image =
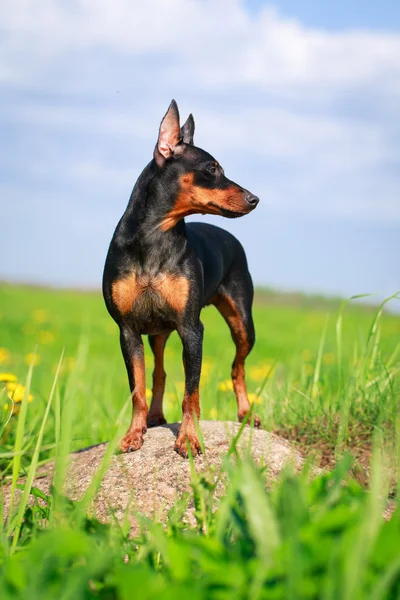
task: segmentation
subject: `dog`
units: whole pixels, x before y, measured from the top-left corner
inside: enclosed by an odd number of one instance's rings
[[[254,211],[260,199],[226,177],[223,169],[213,156],[193,144],[194,120],[191,114],[181,129],[177,103],[173,99],[160,125],[153,158],[140,175],[134,187],[127,207],[115,230],[106,259],[103,280],[103,294],[108,311],[119,327],[121,348],[128,375],[133,407],[131,423],[120,444],[122,453],[141,448],[147,427],[165,424],[162,404],[166,377],[163,358],[165,345],[171,332],[176,330],[182,342],[185,386],[182,408],[182,421],[175,443],[176,453],[187,458],[189,445],[193,456],[201,452],[196,422],[200,417],[199,387],[202,359],[203,326],[199,315],[205,305],[215,305],[229,326],[236,351],[232,367],[232,381],[237,400],[239,422],[246,418],[251,409],[246,390],[244,363],[255,342],[255,333],[252,315],[253,286],[243,247],[235,237],[221,228],[205,223],[185,223],[184,217],[195,213],[219,215],[229,218],[237,218]],[[148,337],[155,361],[151,404],[149,410],[146,401],[144,349],[142,337],[145,333]],[[254,426],[261,427],[260,419],[252,414]]]

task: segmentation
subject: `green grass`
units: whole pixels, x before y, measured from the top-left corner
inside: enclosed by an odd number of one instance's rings
[[[338,348],[337,329],[338,308],[329,311],[305,307],[269,305],[256,303],[254,314],[257,336],[256,346],[246,362],[248,387],[265,428],[312,441],[314,434],[330,442],[336,441],[340,421],[348,419],[346,430],[339,433],[346,438],[348,430],[363,435],[377,425],[392,423],[397,413],[397,399],[399,387],[399,360],[400,317],[384,313],[379,320],[372,339],[368,342],[374,314],[360,308],[344,309],[340,344]],[[22,383],[26,379],[30,355],[36,348],[38,364],[34,368],[31,389],[34,399],[29,406],[29,433],[38,429],[60,356],[64,349],[64,358],[59,379],[59,390],[62,403],[69,383],[69,394],[73,396],[76,406],[72,424],[73,447],[77,448],[106,440],[110,437],[110,428],[129,393],[126,373],[120,353],[117,327],[107,313],[100,294],[52,290],[1,285],[0,292],[2,310],[0,324],[0,346],[10,354],[0,366],[1,371],[14,373]],[[236,401],[229,382],[234,349],[227,326],[213,306],[202,312],[205,331],[201,400],[202,418],[236,420]],[[181,342],[174,333],[168,342],[166,353],[166,418],[171,422],[180,420],[184,376],[181,357]],[[51,412],[44,434],[44,444],[54,444],[54,413]],[[151,387],[152,357],[146,341],[146,365],[148,386]],[[11,421],[4,449],[12,448],[14,442],[15,428]],[[78,351],[82,357],[77,361]]]
[[[341,457],[346,449],[369,448],[374,443],[372,475],[365,483],[369,493],[350,477],[351,460],[345,456],[331,473],[310,480],[306,472],[296,477],[288,470],[270,492],[264,489],[262,470],[247,462],[224,463],[228,479],[227,492],[215,514],[211,509],[214,488],[207,476],[194,476],[192,494],[182,499],[171,512],[166,529],[156,522],[143,523],[143,533],[135,540],[129,539],[127,526],[104,526],[89,517],[87,508],[100,482],[101,472],[80,504],[71,504],[59,495],[69,450],[112,439],[108,459],[129,419],[128,385],[118,342],[118,331],[105,309],[100,294],[39,289],[1,284],[0,289],[0,372],[13,374],[25,387],[23,401],[13,404],[4,390],[0,391],[0,467],[3,482],[17,489],[20,473],[27,477],[21,500],[14,499],[11,513],[0,534],[0,598],[175,598],[180,592],[196,598],[319,598],[347,600],[366,598],[400,598],[399,514],[386,524],[380,515],[388,492],[395,496],[396,479],[381,468],[383,447],[394,465],[399,455],[400,317],[385,312],[309,301],[282,306],[261,293],[254,312],[258,342],[247,363],[248,388],[264,426],[299,442],[303,450],[328,448],[332,459]],[[213,307],[202,312],[205,326],[204,365],[201,392],[202,418],[236,419],[236,402],[228,384],[234,350],[226,325]],[[171,335],[166,354],[167,385],[166,414],[168,421],[179,421],[183,387],[180,341]],[[55,456],[57,468],[54,492],[38,501],[32,508],[27,502],[37,465]],[[208,507],[199,514],[196,529],[182,523],[182,514],[188,501]],[[152,359],[146,349],[148,386],[151,380]]]

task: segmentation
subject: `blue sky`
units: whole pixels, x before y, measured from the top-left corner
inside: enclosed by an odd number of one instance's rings
[[[303,25],[310,27],[325,28],[329,30],[359,29],[361,28],[391,30],[397,31],[400,26],[400,3],[396,0],[369,1],[365,0],[318,0],[280,0],[274,4],[283,16],[300,20]],[[246,5],[250,10],[257,11],[268,3],[263,0],[247,0]]]
[[[0,237],[0,278],[60,285],[99,287],[108,243],[127,202],[135,179],[152,155],[160,120],[173,96],[178,102],[183,119],[192,111],[196,121],[196,143],[211,152],[222,163],[228,176],[260,196],[261,202],[255,213],[235,221],[212,217],[206,219],[234,232],[246,248],[255,283],[274,287],[346,295],[370,292],[382,297],[400,289],[400,3],[282,1],[269,3],[253,0],[152,0],[148,2],[77,0],[73,3],[24,0],[18,3],[7,0],[3,9],[0,40],[0,191],[2,231]]]

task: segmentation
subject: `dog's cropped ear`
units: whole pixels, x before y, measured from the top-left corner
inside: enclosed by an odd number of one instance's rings
[[[170,105],[160,125],[158,140],[154,152],[154,158],[158,166],[162,167],[167,159],[172,156],[177,146],[182,140],[180,127],[178,106],[175,100],[172,100]]]
[[[192,114],[190,114],[187,119],[183,126],[181,128],[180,132],[184,143],[187,144],[193,145],[193,140],[195,128],[195,124],[194,119]]]

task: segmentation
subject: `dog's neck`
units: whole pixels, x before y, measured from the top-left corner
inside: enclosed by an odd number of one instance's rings
[[[117,240],[120,246],[129,249],[129,253],[137,258],[141,264],[151,264],[155,265],[163,263],[171,252],[175,254],[186,247],[185,226],[183,218],[172,228],[165,230],[160,226],[170,210],[177,192],[172,186],[165,186],[159,181],[155,180],[156,166],[153,159],[145,168],[141,174],[133,190],[126,210],[118,225],[116,232]]]

